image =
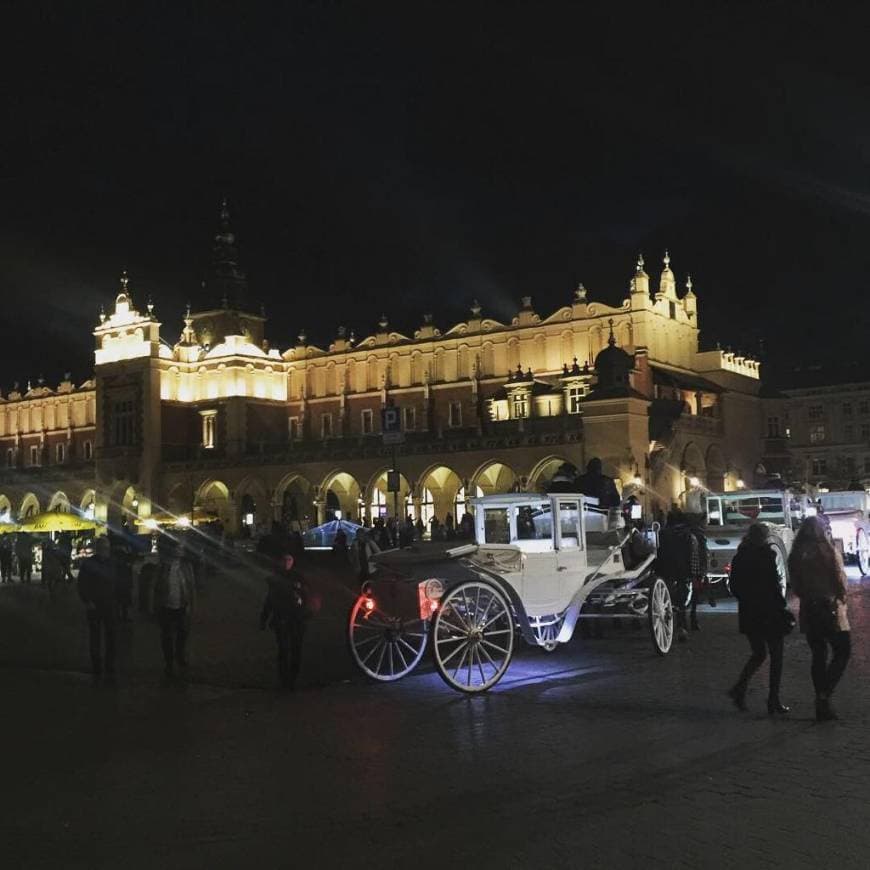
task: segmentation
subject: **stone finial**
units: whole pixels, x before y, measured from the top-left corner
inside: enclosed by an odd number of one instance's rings
[[[637,260],[636,266],[636,270],[639,274],[644,271],[644,261],[642,253],[640,253]]]
[[[154,306],[153,299],[149,295],[146,307],[149,316],[153,316]]]
[[[105,322],[106,318],[106,315],[105,310],[103,305],[101,305],[99,311],[99,320],[101,324]]]
[[[343,340],[346,336],[346,326],[340,325],[337,330],[337,337]]]
[[[125,294],[127,293],[129,280],[128,275],[126,270],[122,270],[120,280],[120,284],[121,292]]]
[[[387,330],[389,323],[387,317],[383,312],[378,322],[378,326],[383,330]]]
[[[68,372],[64,372],[64,381],[68,382],[71,381],[71,372],[67,371]]]
[[[667,249],[666,248],[663,259],[663,263],[665,267],[665,269],[669,269],[670,263],[671,260]]]
[[[482,309],[477,299],[474,299],[470,310],[473,317],[478,319],[481,315]]]
[[[305,345],[307,340],[307,334],[304,328],[298,333],[298,341],[300,345]]]
[[[522,307],[525,309],[531,309],[532,305],[532,296],[529,295],[521,297]]]
[[[430,313],[424,313],[423,318],[424,324],[431,324],[433,321],[433,315]]]
[[[693,290],[693,283],[691,277],[691,275],[687,275],[686,285],[685,283],[687,293],[686,294],[687,296],[694,295]]]
[[[580,302],[585,302],[587,298],[587,291],[583,283],[579,282],[575,291],[575,301]]]

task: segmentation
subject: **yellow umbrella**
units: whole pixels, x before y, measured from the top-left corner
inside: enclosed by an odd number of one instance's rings
[[[25,519],[20,526],[20,531],[38,533],[91,530],[97,527],[98,523],[92,519],[86,519],[75,514],[58,512],[46,512]]]
[[[0,522],[0,535],[11,533],[19,531],[19,526],[14,523]]]

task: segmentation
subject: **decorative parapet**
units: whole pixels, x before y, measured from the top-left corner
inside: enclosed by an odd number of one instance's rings
[[[700,372],[727,371],[757,380],[760,379],[760,369],[761,363],[757,360],[728,351],[719,349],[704,352],[700,352],[695,355],[696,369]]]

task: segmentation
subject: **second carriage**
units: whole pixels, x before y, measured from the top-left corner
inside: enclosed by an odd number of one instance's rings
[[[449,686],[464,693],[477,693],[493,687],[507,672],[519,638],[548,652],[569,641],[580,619],[616,618],[647,622],[654,650],[662,656],[670,651],[674,636],[674,616],[669,587],[654,571],[655,548],[648,538],[634,530],[613,528],[612,517],[592,500],[579,494],[564,493],[547,495],[511,494],[482,497],[475,501],[475,543],[421,543],[405,549],[385,551],[374,557],[374,577],[365,583],[351,610],[348,633],[351,654],[358,667],[371,678],[386,682],[397,680],[414,670],[430,648],[436,670]]]

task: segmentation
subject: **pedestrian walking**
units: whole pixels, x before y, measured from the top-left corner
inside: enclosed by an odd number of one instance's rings
[[[104,671],[108,677],[114,675],[116,642],[116,615],[115,586],[108,540],[104,535],[94,542],[94,555],[81,561],[78,578],[78,593],[86,608],[92,669],[94,676],[99,677]]]
[[[11,535],[0,535],[0,582],[5,583],[12,583],[12,569],[13,555]]]
[[[130,622],[129,610],[132,604],[133,592],[133,557],[131,551],[124,541],[117,540],[110,543],[110,549],[113,565],[116,588],[116,603],[118,610],[118,619],[122,622]]]
[[[32,579],[33,555],[33,545],[31,535],[26,532],[19,532],[16,536],[15,552],[18,565],[19,580],[23,583],[31,583]]]
[[[768,701],[767,707],[769,715],[786,714],[790,709],[781,703],[780,690],[783,662],[784,636],[794,627],[794,618],[788,609],[785,596],[785,581],[780,572],[767,525],[755,522],[748,529],[732,561],[730,586],[732,593],[738,600],[738,630],[747,637],[751,650],[751,654],[736,683],[728,693],[739,710],[746,710],[746,695],[749,681],[762,666],[768,654],[770,658]]]
[[[273,628],[276,644],[276,660],[279,680],[282,687],[294,691],[301,664],[302,648],[308,612],[308,599],[305,581],[300,572],[296,569],[294,556],[286,554],[273,564],[267,577],[268,589],[260,615],[260,629]]]
[[[51,541],[47,540],[42,545],[41,581],[51,597],[58,584],[62,582],[64,574],[63,564],[61,554],[55,544]]]
[[[840,718],[831,705],[831,697],[847,665],[851,651],[850,629],[846,599],[846,576],[841,556],[828,537],[825,523],[817,517],[808,517],[802,524],[795,538],[789,558],[789,571],[792,588],[800,600],[800,629],[804,632],[812,654],[811,674],[815,692],[816,719],[821,722]],[[828,647],[832,650],[832,659],[828,662]]]
[[[165,535],[161,540],[159,550],[160,562],[154,588],[154,611],[161,631],[161,645],[165,664],[164,672],[167,678],[173,676],[175,664],[183,668],[187,666],[187,642],[195,599],[195,583],[192,569],[188,561],[183,558],[180,549]]]
[[[690,522],[688,527],[689,541],[690,578],[692,586],[692,591],[690,605],[690,627],[692,631],[700,631],[700,626],[697,616],[697,607],[702,593],[710,589],[707,575],[708,567],[708,549],[706,537],[698,522]],[[710,592],[709,601],[711,606],[716,607],[715,599]]]
[[[678,641],[683,642],[689,641],[686,620],[686,612],[691,602],[693,590],[692,585],[692,543],[693,537],[687,517],[677,507],[669,513],[667,524],[660,534],[659,545],[656,562],[656,568],[660,576],[669,584],[676,614],[677,634]]]
[[[381,551],[378,545],[372,540],[371,533],[361,528],[357,534],[350,552],[352,566],[358,578],[360,583],[366,582],[374,571],[374,566],[370,564],[370,557]]]

